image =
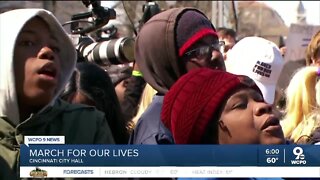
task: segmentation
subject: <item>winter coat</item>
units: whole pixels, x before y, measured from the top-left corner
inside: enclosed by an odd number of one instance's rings
[[[146,111],[142,115],[137,124],[130,138],[130,144],[163,144],[172,143],[173,139],[171,133],[162,123],[160,116],[163,99],[161,96],[167,93],[170,88],[183,74],[187,73],[184,60],[178,58],[178,49],[176,39],[176,32],[177,23],[182,14],[188,11],[196,11],[202,14],[203,13],[194,8],[172,8],[154,16],[145,23],[137,36],[135,44],[135,57],[136,61],[145,81],[153,87],[157,91],[160,96],[156,96]]]
[[[0,174],[16,174],[19,178],[19,167],[20,145],[24,143],[24,136],[31,135],[45,136],[46,135],[54,135],[65,136],[65,144],[113,144],[114,142],[110,129],[103,113],[92,107],[81,105],[73,105],[58,99],[59,95],[75,69],[76,59],[76,51],[71,41],[56,18],[48,11],[41,9],[19,9],[10,11],[0,14],[0,109],[0,157],[1,163],[4,163],[6,168],[0,168]],[[36,17],[42,18],[48,26],[49,31],[56,36],[57,44],[61,50],[58,53],[60,61],[60,72],[57,86],[52,99],[48,104],[43,106],[40,110],[32,114],[26,119],[20,118],[17,93],[16,89],[14,68],[14,52],[18,35],[26,23]]]

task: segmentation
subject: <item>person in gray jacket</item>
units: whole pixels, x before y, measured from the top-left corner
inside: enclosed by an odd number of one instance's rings
[[[220,45],[217,33],[214,27],[208,18],[200,11],[194,8],[173,8],[157,14],[145,23],[139,33],[136,39],[135,50],[135,56],[136,62],[146,82],[152,86],[157,92],[152,102],[140,118],[130,138],[130,144],[169,144],[174,143],[171,133],[162,123],[160,119],[161,107],[162,107],[163,97],[174,83],[184,74],[193,69],[204,67],[208,67],[215,69],[225,70],[225,65],[220,49]]]
[[[74,69],[76,62],[76,52],[71,41],[57,20],[51,12],[41,9],[17,9],[0,14],[0,127],[0,155],[13,172],[19,177],[19,167],[20,145],[24,143],[24,137],[29,135],[38,136],[52,135],[65,136],[65,144],[113,144],[114,140],[107,122],[103,113],[92,107],[80,105],[72,105],[58,98]],[[0,168],[1,175],[3,169]]]

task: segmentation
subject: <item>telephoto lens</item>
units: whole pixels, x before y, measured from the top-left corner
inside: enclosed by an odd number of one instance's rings
[[[90,42],[90,40],[86,39],[85,39],[78,44],[77,49],[80,55],[86,59],[88,61],[93,62],[99,65],[103,65],[120,64],[130,63],[130,62],[134,61],[134,44],[135,42],[133,38],[127,37],[120,37],[122,38],[107,40],[109,41],[95,42]]]

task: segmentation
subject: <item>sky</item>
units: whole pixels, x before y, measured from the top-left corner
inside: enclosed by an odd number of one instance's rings
[[[295,23],[296,21],[296,12],[299,2],[300,1],[261,1],[271,7],[278,12],[278,13],[282,18],[287,26],[290,26],[291,23]],[[306,19],[308,24],[315,25],[320,25],[320,1],[302,1],[303,4],[306,10],[306,15],[307,15]],[[102,5],[103,4],[107,7],[111,7],[111,5],[115,3],[112,1],[102,1]]]
[[[278,13],[282,18],[287,26],[290,26],[291,23],[295,23],[296,21],[296,14],[299,1],[261,1],[271,7],[278,12]],[[302,1],[303,4],[306,10],[306,20],[308,24],[316,25],[320,25],[320,1]]]

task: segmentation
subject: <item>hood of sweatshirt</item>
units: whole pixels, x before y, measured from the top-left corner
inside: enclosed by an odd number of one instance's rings
[[[48,24],[50,32],[54,34],[57,38],[58,44],[60,51],[58,55],[61,60],[60,67],[61,71],[59,76],[57,89],[54,97],[51,102],[42,108],[37,114],[41,113],[45,109],[53,105],[69,79],[75,67],[77,55],[76,56],[76,51],[68,35],[62,27],[59,22],[51,12],[41,9],[17,9],[0,14],[0,117],[7,117],[12,123],[16,125],[23,121],[20,120],[17,96],[15,87],[14,66],[14,50],[17,38],[20,32],[26,23],[33,18],[38,17],[42,19]]]
[[[170,88],[177,80],[181,76],[187,72],[185,66],[185,62],[178,58],[178,49],[176,37],[176,31],[177,23],[182,14],[188,11],[196,11],[202,14],[203,13],[194,8],[173,8],[158,14],[154,16],[144,24],[139,33],[136,39],[135,48],[135,59],[143,76],[146,81],[150,85],[161,94],[165,94]]]

